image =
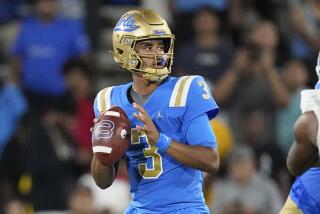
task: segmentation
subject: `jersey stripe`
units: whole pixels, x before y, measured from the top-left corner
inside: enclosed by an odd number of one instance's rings
[[[183,78],[180,84],[177,95],[174,106],[180,106],[181,102],[182,94],[184,90],[185,85],[189,77],[187,76]]]
[[[192,81],[196,76],[183,76],[185,77],[181,77],[177,82],[173,90],[173,92],[170,99],[169,107],[182,107],[186,105],[186,102],[190,86]]]
[[[110,108],[111,104],[111,92],[113,87],[109,87],[100,91],[97,96],[98,105],[98,109],[100,113],[103,112],[105,112]]]
[[[185,77],[181,77],[176,83],[174,88],[173,91],[173,92],[170,99],[169,106],[170,107],[174,107],[175,102],[177,95],[181,82],[184,78],[187,78]]]
[[[186,104],[187,98],[191,83],[196,76],[190,76],[187,81],[184,88],[182,95],[181,102],[180,101],[180,106],[185,106]]]
[[[111,94],[113,87],[108,87],[105,95],[106,105],[106,110],[108,110],[111,106]]]
[[[105,97],[107,89],[108,88],[106,88],[102,90],[101,93],[100,97],[101,111],[99,112],[105,112],[106,110],[106,101]]]
[[[101,93],[106,89],[101,90],[97,95],[97,99],[96,97],[97,103],[97,107],[99,112],[101,112]]]

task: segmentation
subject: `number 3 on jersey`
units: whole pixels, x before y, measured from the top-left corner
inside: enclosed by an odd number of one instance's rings
[[[204,93],[202,95],[203,99],[210,99],[210,92],[208,87],[206,83],[202,80],[201,80],[197,82],[199,86],[203,88]]]
[[[151,179],[158,178],[161,174],[163,172],[162,159],[161,155],[157,152],[157,147],[149,143],[145,132],[144,131],[140,131],[134,128],[132,129],[131,130],[131,142],[133,145],[143,143],[141,142],[145,141],[147,147],[143,149],[143,153],[146,161],[143,163],[138,164],[138,167],[139,173],[143,178],[147,179]],[[148,168],[147,164],[147,160],[150,159],[151,157],[152,164],[150,164],[153,166]]]

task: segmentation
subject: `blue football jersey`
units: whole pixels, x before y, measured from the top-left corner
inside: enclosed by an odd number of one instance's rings
[[[320,176],[320,168],[318,167],[314,167],[316,168],[311,168],[308,170],[302,175],[296,178],[296,179],[290,191],[290,196],[300,210],[302,210],[305,214],[309,214],[320,213],[320,184],[319,180]]]
[[[202,172],[196,169],[188,167],[177,161],[166,153],[159,153],[156,146],[149,144],[145,133],[136,129],[136,125],[143,125],[140,121],[132,116],[136,111],[128,99],[128,90],[133,84],[129,84],[106,88],[100,91],[95,99],[94,110],[97,118],[101,112],[108,109],[112,104],[121,107],[127,114],[131,123],[131,143],[126,153],[127,167],[129,175],[132,198],[128,213],[161,213],[178,212],[186,208],[190,208],[186,213],[209,213],[205,204],[202,189]],[[155,90],[151,95],[143,107],[149,114],[159,131],[179,143],[190,145],[198,145],[216,148],[216,142],[212,142],[213,139],[203,140],[203,133],[198,131],[199,139],[189,143],[186,138],[186,134],[189,125],[193,119],[206,113],[210,120],[216,116],[219,110],[202,76],[185,76],[180,78],[168,77]]]

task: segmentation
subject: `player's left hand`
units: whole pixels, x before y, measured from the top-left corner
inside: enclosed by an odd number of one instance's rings
[[[144,126],[141,126],[137,125],[136,128],[141,131],[145,131],[146,134],[150,143],[152,144],[156,144],[159,138],[160,133],[159,132],[152,120],[151,118],[145,110],[145,109],[138,104],[137,103],[133,103],[133,107],[139,112],[132,115],[144,124]]]

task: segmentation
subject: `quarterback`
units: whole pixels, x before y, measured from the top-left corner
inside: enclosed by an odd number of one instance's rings
[[[131,142],[126,152],[127,169],[129,174],[132,200],[126,212],[130,214],[141,213],[209,213],[208,208],[205,204],[202,190],[203,172],[215,174],[219,167],[219,157],[217,151],[217,145],[215,136],[210,125],[210,120],[218,114],[219,109],[212,96],[202,76],[184,76],[179,78],[169,77],[173,60],[174,37],[164,19],[154,11],[147,9],[139,9],[127,12],[120,18],[113,31],[113,53],[114,59],[123,69],[132,73],[132,82],[122,85],[104,88],[97,94],[94,104],[94,111],[97,119],[102,112],[107,110],[113,105],[121,107],[128,115],[131,125]],[[107,188],[112,184],[118,169],[118,164],[110,165],[102,165],[94,155],[91,167],[92,175],[97,185],[101,188]]]

